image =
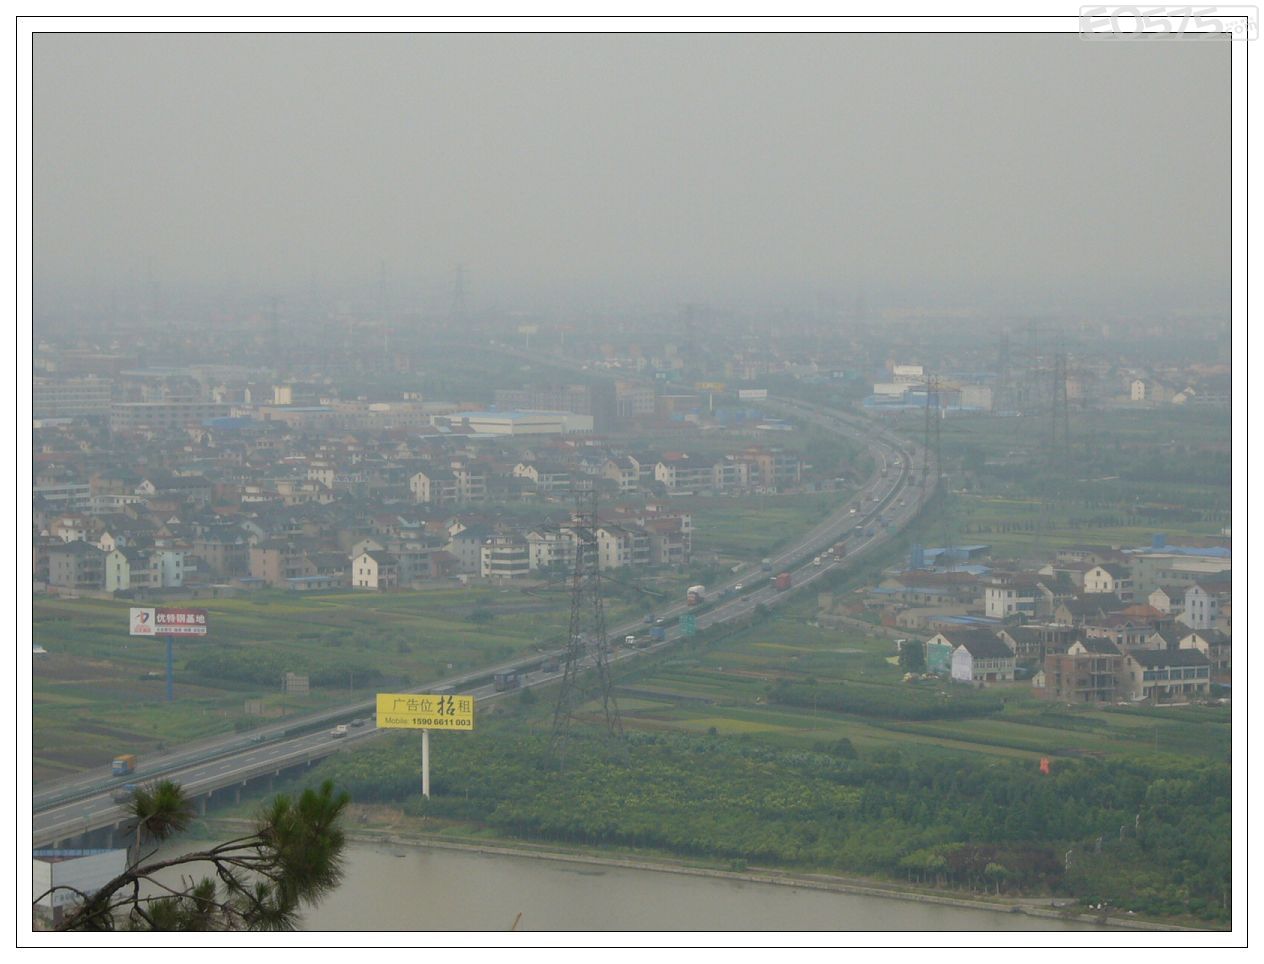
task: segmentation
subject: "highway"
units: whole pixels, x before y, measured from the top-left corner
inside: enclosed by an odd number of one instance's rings
[[[758,562],[734,573],[719,586],[708,586],[705,601],[698,607],[686,606],[682,584],[679,601],[655,614],[667,638],[634,649],[621,645],[628,634],[644,639],[646,625],[642,620],[608,628],[609,660],[616,662],[669,648],[682,638],[679,617],[693,609],[699,630],[749,615],[759,605],[771,608],[887,542],[914,518],[930,491],[919,486],[912,470],[921,448],[896,437],[872,421],[843,412],[817,409],[780,397],[767,404],[773,411],[865,442],[876,469],[860,491],[771,559],[768,572]],[[377,736],[373,703],[360,702],[315,714],[249,734],[203,741],[143,760],[134,775],[115,777],[96,771],[41,786],[33,796],[33,843],[38,848],[98,828],[119,825],[127,816],[113,795],[126,783],[142,783],[163,777],[177,781],[196,798],[310,762]],[[561,649],[433,682],[412,691],[425,692],[450,688],[474,696],[479,707],[513,692],[497,693],[489,681],[493,673],[518,671],[524,686],[544,686],[561,679],[561,670],[545,673],[539,668],[547,656],[563,656]],[[793,587],[787,591],[776,591],[769,577],[789,572]],[[332,736],[331,725],[352,720],[359,721],[342,737]],[[845,539],[846,555],[836,559],[828,550]]]

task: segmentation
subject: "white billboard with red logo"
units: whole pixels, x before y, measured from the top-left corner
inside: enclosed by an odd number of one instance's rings
[[[155,615],[155,608],[130,608],[129,633],[134,636],[145,636],[154,635]]]
[[[208,631],[207,611],[200,609],[169,607],[158,608],[134,608],[130,609],[129,629],[130,635],[155,636],[198,635],[206,635]]]

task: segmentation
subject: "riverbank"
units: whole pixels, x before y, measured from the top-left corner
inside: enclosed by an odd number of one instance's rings
[[[1075,913],[1058,900],[1047,898],[974,896],[933,891],[867,878],[801,873],[759,867],[731,870],[664,857],[624,856],[556,845],[538,846],[520,841],[494,840],[467,841],[395,823],[391,826],[352,825],[347,831],[348,839],[358,843],[405,848],[426,848],[495,856],[528,858],[556,863],[579,864],[773,885],[1019,915],[1052,920],[1071,921],[1099,927],[1143,931],[1184,932],[1208,932],[1204,929],[1129,917]],[[221,828],[235,832],[252,825],[250,821],[233,818],[206,819],[207,829]]]

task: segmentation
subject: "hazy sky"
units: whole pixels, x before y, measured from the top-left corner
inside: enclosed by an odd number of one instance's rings
[[[393,278],[435,281],[463,262],[472,277],[505,290],[667,291],[686,299],[753,297],[777,291],[913,285],[954,291],[1121,287],[1139,290],[1228,285],[1229,44],[1213,42],[1089,42],[1066,36],[724,35],[40,35],[34,45],[34,252],[37,286],[113,284],[151,272],[159,281],[270,285],[374,281],[384,260]]]

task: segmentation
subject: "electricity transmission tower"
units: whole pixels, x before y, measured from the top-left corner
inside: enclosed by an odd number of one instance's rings
[[[1064,484],[1069,478],[1071,452],[1069,430],[1069,408],[1067,394],[1067,353],[1060,348],[1053,354],[1048,365],[1035,367],[1034,372],[1038,377],[1049,377],[1049,405],[1046,413],[1047,423],[1043,459],[1037,459],[1043,475],[1038,516],[1032,549],[1033,555],[1039,555],[1052,524],[1053,508],[1063,494]]]
[[[598,497],[595,487],[590,494],[586,512],[580,495],[573,526],[576,538],[568,642],[561,685],[555,707],[551,743],[563,766],[570,728],[578,707],[590,694],[582,684],[581,674],[587,664],[594,670],[601,701],[607,735],[612,738],[622,738],[623,732],[610,672],[607,634],[600,580],[597,529],[599,524],[597,511]]]
[[[943,548],[942,558],[949,569],[952,563],[951,545],[947,509],[946,490],[942,469],[941,423],[944,415],[942,397],[943,388],[938,376],[928,374],[926,378],[926,396],[921,483],[924,503],[928,501],[925,490],[928,483],[930,462],[933,458],[935,474],[935,493],[942,530]]]
[[[926,400],[925,405],[924,436],[922,458],[921,488],[926,489],[932,455],[935,465],[937,486],[942,478],[939,454],[940,442],[939,413],[939,384],[938,377],[927,373],[925,383]],[[932,397],[935,401],[935,413],[932,417]],[[932,446],[932,424],[933,426],[933,449]]]

